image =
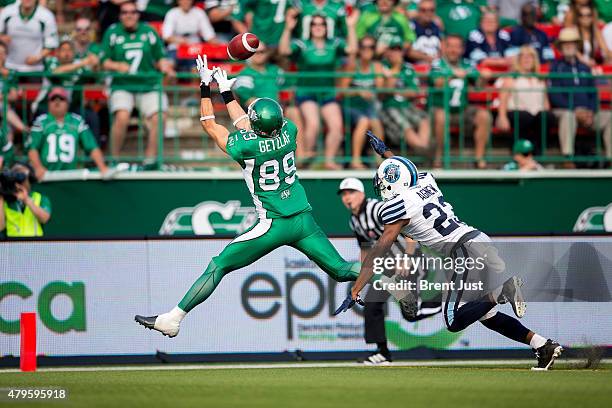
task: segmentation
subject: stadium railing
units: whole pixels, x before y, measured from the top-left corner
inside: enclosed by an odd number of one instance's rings
[[[219,152],[201,128],[199,122],[199,98],[197,75],[190,73],[178,73],[175,81],[171,83],[159,74],[133,75],[133,85],[128,89],[135,92],[152,91],[168,94],[170,105],[166,122],[158,121],[159,148],[156,159],[158,169],[174,165],[187,165],[195,167],[227,166],[231,160]],[[558,148],[557,129],[544,122],[541,138],[542,153],[535,158],[542,163],[560,163],[569,162],[596,167],[606,163],[601,130],[578,129],[576,141],[587,145],[586,152],[569,157],[562,156]],[[81,95],[80,114],[88,107],[98,113],[104,125],[101,133],[107,134],[112,124],[112,115],[105,112],[110,92],[106,84],[112,74],[104,72],[89,73],[85,78],[86,84],[71,86],[70,90]],[[465,126],[451,126],[449,115],[445,114],[443,168],[467,168],[474,160],[471,135],[467,134]],[[2,88],[2,100],[7,102],[10,89],[18,90],[18,99],[12,103],[24,122],[31,125],[33,118],[31,106],[41,89],[41,84],[25,83],[24,79],[40,78],[40,73],[15,73]],[[139,115],[133,114],[125,147],[125,153],[116,158],[108,155],[113,142],[111,134],[103,147],[107,158],[111,163],[126,162],[143,162],[146,142],[146,130]],[[281,102],[286,105],[294,105],[296,90],[317,93],[329,92],[329,87],[298,87],[295,80],[311,78],[327,78],[336,80],[351,74],[343,72],[285,72],[280,95]],[[488,162],[500,164],[512,160],[511,145],[520,137],[516,116],[511,118],[512,130],[508,135],[492,125],[485,158]],[[517,75],[510,72],[495,72],[493,78],[480,86],[468,85],[468,104],[484,107],[495,115],[497,109],[499,92],[503,90],[493,84],[495,79]],[[610,111],[612,67],[604,67],[602,75],[584,75],[595,79],[597,88],[547,88],[549,93],[563,92],[573,95],[577,92],[594,92],[597,96],[597,105],[601,111]],[[427,67],[416,66],[415,70],[421,84],[420,96],[412,102],[425,111],[433,123],[432,109],[427,99],[439,93],[444,99],[444,110],[448,113],[450,109],[449,100],[453,90],[446,80],[444,88],[434,88],[428,85],[429,72]],[[344,129],[344,144],[337,158],[338,163],[351,163],[351,130],[346,109],[343,109]],[[403,155],[410,155],[417,163],[431,164],[431,158],[415,155],[402,137],[396,149]],[[220,98],[214,97],[215,109],[218,114],[218,120],[231,128],[231,122],[223,113],[225,109]],[[533,75],[545,80],[553,78],[572,77],[572,74],[549,74],[545,66],[544,72]],[[139,79],[156,77],[157,87],[144,89],[139,83]],[[322,152],[324,128],[323,123],[317,143],[319,155],[314,162],[323,162]],[[242,65],[224,63],[220,64],[234,75],[238,75]],[[365,89],[379,94],[396,92],[402,89]],[[17,147],[17,157],[24,157],[23,140],[15,143]],[[350,99],[345,98],[339,100],[343,108],[350,108]],[[53,80],[68,79],[71,74],[53,75]],[[78,160],[89,165],[89,159],[81,154]],[[2,119],[1,129],[8,132],[8,123]],[[2,105],[2,117],[6,118],[7,103]],[[364,162],[372,163],[376,160],[372,157],[364,157]],[[466,106],[461,106],[458,113],[464,114]],[[430,139],[434,143],[433,126],[431,122],[432,135]],[[335,87],[335,92],[342,92],[341,88]]]

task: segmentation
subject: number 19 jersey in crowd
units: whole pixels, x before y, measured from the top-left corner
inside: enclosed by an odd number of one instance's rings
[[[239,130],[229,135],[226,149],[228,154],[241,165],[244,178],[256,208],[259,218],[274,218],[287,217],[305,211],[311,210],[304,189],[297,178],[295,157],[297,128],[295,124],[285,119],[278,137],[263,137],[250,130]]]
[[[402,234],[408,236],[426,246],[448,256],[452,247],[465,234],[476,229],[462,222],[455,216],[452,205],[446,201],[432,174],[425,172],[418,174],[418,183],[413,187],[401,190],[397,196],[385,202],[380,211],[380,215],[384,224],[390,224],[402,219],[410,219],[410,223],[402,229]]]

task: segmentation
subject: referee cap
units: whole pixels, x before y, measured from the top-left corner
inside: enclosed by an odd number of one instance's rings
[[[340,194],[343,190],[355,190],[363,193],[365,192],[363,183],[358,179],[353,177],[349,177],[342,180],[339,186],[338,192],[336,193]]]

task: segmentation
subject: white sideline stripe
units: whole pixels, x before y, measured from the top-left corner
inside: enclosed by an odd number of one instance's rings
[[[214,364],[216,363],[203,364],[131,366],[87,367],[55,367],[41,368],[36,371],[41,372],[87,372],[110,371],[154,371],[177,370],[208,370],[231,369],[269,369],[302,368],[324,368],[345,367],[368,368],[372,367],[361,363],[353,362],[333,362],[311,363],[307,363],[249,364]],[[391,362],[390,367],[442,367],[465,366],[486,366],[509,365],[523,365],[526,370],[530,369],[535,363],[535,359],[511,359],[509,360],[455,360],[443,361],[437,360],[415,361],[407,361]],[[578,359],[564,359],[562,360],[556,360],[556,364],[564,364],[581,362],[584,360]],[[0,375],[4,373],[19,373],[20,369],[0,369]],[[612,359],[602,359],[600,363],[605,364],[612,363]]]

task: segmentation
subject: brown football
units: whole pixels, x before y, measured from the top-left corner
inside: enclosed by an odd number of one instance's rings
[[[259,46],[259,40],[255,34],[249,33],[246,33],[237,35],[228,43],[227,50],[228,57],[232,60],[245,60],[252,56],[256,51]]]

